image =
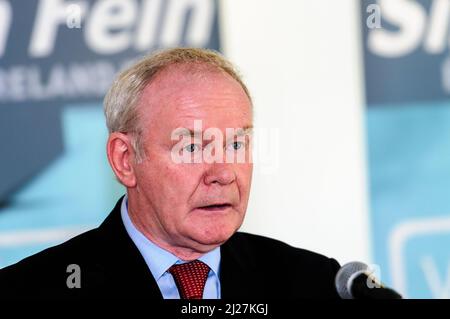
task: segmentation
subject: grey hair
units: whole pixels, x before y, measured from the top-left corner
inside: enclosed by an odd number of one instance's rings
[[[114,81],[107,93],[104,99],[104,111],[106,119],[106,123],[109,133],[118,132],[128,133],[132,134],[132,145],[136,154],[136,162],[140,162],[145,158],[145,154],[142,143],[142,130],[138,118],[138,105],[143,90],[159,73],[168,67],[177,64],[195,64],[200,66],[204,66],[210,69],[226,73],[239,83],[250,100],[252,100],[248,90],[234,66],[219,53],[213,50],[196,48],[173,48],[156,52],[146,56],[139,61],[120,73]]]

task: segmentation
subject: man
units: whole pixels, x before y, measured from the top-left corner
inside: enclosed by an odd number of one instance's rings
[[[175,48],[148,56],[118,76],[105,98],[104,106],[109,135],[107,146],[108,160],[117,178],[127,189],[127,195],[119,200],[110,215],[98,228],[78,236],[60,245],[43,251],[1,271],[0,280],[1,293],[8,297],[110,298],[191,298],[338,298],[334,286],[334,278],[339,266],[335,260],[264,237],[237,232],[243,221],[249,197],[252,173],[251,152],[252,104],[249,92],[229,62],[215,52],[199,49]]]

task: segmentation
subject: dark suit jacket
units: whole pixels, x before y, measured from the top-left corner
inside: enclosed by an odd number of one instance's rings
[[[128,235],[121,220],[119,200],[114,209],[102,224],[97,228],[82,234],[60,245],[52,247],[25,259],[16,264],[0,270],[0,298],[144,298],[163,299],[160,291],[142,256]],[[237,232],[221,248],[220,280],[223,299],[237,298],[256,299],[281,298],[324,298],[331,299],[338,298],[334,285],[334,278],[339,266],[336,261],[312,252],[292,247],[279,241],[259,236]],[[81,288],[68,288],[66,282],[73,270],[68,272],[67,267],[72,264],[79,264],[81,277]]]

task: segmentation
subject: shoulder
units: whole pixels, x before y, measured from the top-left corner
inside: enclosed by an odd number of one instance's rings
[[[278,240],[262,236],[239,232],[230,238],[228,245],[241,260],[261,274],[270,281],[287,295],[293,298],[320,298],[333,299],[338,298],[336,290],[334,286],[335,277],[340,267],[339,263],[334,259],[312,251],[300,248],[297,248]]]
[[[97,243],[96,229],[93,229],[72,238],[63,243],[46,249],[29,257],[25,258],[17,263],[0,270],[0,274],[6,271],[18,270],[22,268],[30,267],[35,267],[39,268],[44,265],[47,268],[55,262],[60,263],[73,258],[79,260],[80,258],[84,259],[92,254],[92,252]]]
[[[8,291],[0,292],[0,294],[7,293],[13,296],[16,294],[21,295],[25,292],[35,295],[42,291],[57,288],[53,291],[58,291],[57,287],[64,288],[66,284],[66,279],[70,274],[71,265],[75,264],[81,267],[90,268],[98,246],[97,230],[95,229],[79,235],[59,245],[51,247],[31,256],[25,258],[17,263],[4,268],[0,270],[0,286],[4,287],[8,287]]]
[[[241,232],[238,232],[230,238],[230,244],[236,247],[240,247],[240,250],[249,252],[257,259],[263,259],[274,258],[280,260],[288,260],[291,262],[297,260],[307,264],[321,264],[336,263],[338,267],[340,265],[333,259],[312,251],[305,249],[294,247],[282,241],[258,235]]]

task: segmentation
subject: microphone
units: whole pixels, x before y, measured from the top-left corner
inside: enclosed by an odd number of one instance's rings
[[[402,299],[401,295],[392,289],[385,287],[376,279],[372,273],[373,271],[365,264],[361,262],[350,262],[341,267],[336,276],[335,281],[335,285],[339,296],[343,299]]]

